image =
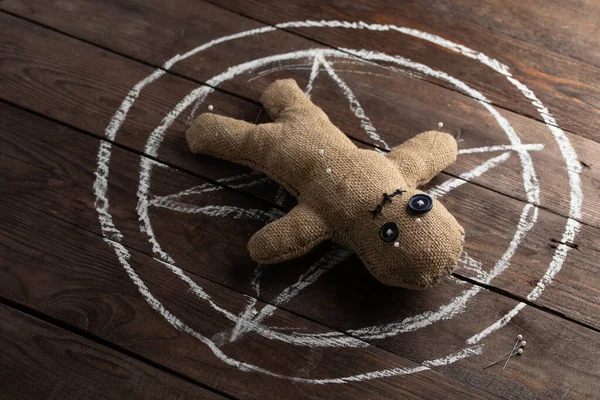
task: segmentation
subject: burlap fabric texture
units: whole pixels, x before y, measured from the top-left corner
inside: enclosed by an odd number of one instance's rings
[[[261,101],[274,122],[258,125],[210,113],[199,115],[185,135],[192,152],[206,154],[248,166],[264,173],[283,186],[298,199],[298,205],[285,216],[267,225],[251,237],[248,246],[251,257],[259,263],[277,263],[303,255],[323,240],[330,239],[356,252],[373,276],[384,284],[419,289],[430,287],[454,269],[463,245],[464,231],[451,214],[434,198],[432,210],[422,215],[414,215],[407,210],[408,199],[420,192],[417,188],[456,160],[457,146],[453,137],[446,133],[431,131],[422,133],[404,143],[386,155],[374,151],[357,148],[299,88],[293,79],[275,81],[264,92]],[[388,222],[396,223],[400,234],[394,242],[385,242],[380,235],[381,227]],[[405,191],[382,205],[383,195],[395,193],[398,189]],[[376,216],[370,212],[382,204]]]

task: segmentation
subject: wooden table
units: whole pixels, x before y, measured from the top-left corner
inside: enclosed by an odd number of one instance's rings
[[[534,398],[600,398],[600,3],[592,1],[367,1],[185,1],[1,0],[0,5],[0,159],[2,167],[0,201],[0,399],[218,398],[247,399]],[[265,223],[289,210],[296,201],[270,180],[241,166],[189,153],[183,134],[193,118],[212,104],[216,113],[255,122],[268,121],[257,100],[268,83],[292,76],[358,146],[384,151],[439,123],[459,140],[459,160],[428,185],[467,230],[466,245],[457,271],[437,288],[421,292],[385,287],[373,280],[356,257],[328,243],[306,256],[283,265],[257,266],[245,250],[248,238]],[[484,366],[511,350],[519,333],[528,342],[522,355],[484,370]]]

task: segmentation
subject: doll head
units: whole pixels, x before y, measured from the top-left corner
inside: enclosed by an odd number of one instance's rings
[[[413,188],[382,195],[381,200],[374,208],[360,218],[353,220],[347,231],[347,243],[359,256],[372,275],[378,280],[386,285],[406,287],[413,289],[423,289],[434,285],[455,268],[464,243],[464,231],[454,218],[440,202],[419,190]]]

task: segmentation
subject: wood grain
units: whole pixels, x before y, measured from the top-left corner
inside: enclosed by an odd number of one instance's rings
[[[0,399],[20,400],[31,399],[119,399],[199,399],[216,400],[224,397],[166,373],[94,342],[8,307],[0,304],[0,374],[2,378]]]
[[[101,136],[104,128],[98,114],[109,120],[121,97],[135,84],[135,73],[140,80],[150,69],[101,51],[102,57],[97,56],[98,50],[59,35],[45,32],[52,37],[46,39],[44,48],[53,48],[54,60],[60,60],[60,74],[83,76],[84,69],[95,79],[87,78],[75,85],[89,87],[93,95],[80,97],[76,107],[68,92],[59,91],[61,79],[52,77],[40,80],[39,86],[53,88],[44,92],[36,89],[34,97],[30,78],[26,79],[23,71],[29,72],[26,77],[36,77],[32,69],[24,68],[18,63],[6,64],[19,66],[6,87],[6,97],[23,105],[44,112],[52,102],[66,103],[66,107],[53,107],[48,110],[51,116]],[[502,255],[513,235],[523,204],[477,186],[468,184],[448,196],[447,205],[458,217],[470,233],[467,249],[469,254],[482,262],[487,272]],[[552,286],[538,302],[588,324],[597,326],[597,309],[598,305],[596,263],[598,248],[596,229],[585,228],[576,245],[584,251],[571,251],[564,269],[556,280],[565,283]],[[557,218],[542,211],[538,227],[531,232],[512,260],[512,272],[493,281],[493,285],[524,298],[547,269],[566,222],[564,218]],[[139,133],[151,131],[161,118],[181,97],[196,85],[168,75],[165,82],[159,81],[139,99],[117,140],[126,146],[143,150],[147,136]],[[248,171],[224,162],[216,164],[213,158],[195,157],[188,152],[183,137],[186,123],[184,118],[175,122],[163,141],[159,156],[170,164],[180,166],[212,179],[229,177],[237,173]],[[40,50],[35,51],[41,28],[27,29],[28,25],[8,16],[16,25],[14,39],[24,41],[19,47],[27,48],[36,65],[41,64],[49,57]],[[254,120],[256,109],[252,106],[250,113],[247,102],[217,92],[211,101],[217,109],[228,115]],[[495,175],[490,174],[487,182],[495,182],[507,192],[514,193],[518,178],[513,173],[515,184],[511,186],[508,176],[519,166],[514,158],[506,162],[507,169]],[[567,184],[564,170],[555,162],[549,162],[555,165],[544,181],[563,189],[562,198],[568,198]],[[169,194],[206,182],[202,180],[182,182],[176,191],[172,186],[173,177],[165,177],[164,188],[155,189],[160,194]],[[249,192],[273,203],[277,193],[276,185],[269,186],[266,191],[259,185],[249,187]],[[127,232],[136,232],[138,228],[134,212],[137,199],[130,195]],[[184,267],[191,268],[196,265],[194,257],[187,255],[186,244],[176,242],[174,252],[185,257]],[[235,242],[239,246],[234,259],[248,261],[245,249],[246,237]],[[593,165],[584,175],[589,177],[588,187],[597,184],[597,169]],[[85,55],[82,67],[67,60],[73,52]],[[169,213],[162,215],[163,224],[160,228],[172,232]],[[116,74],[105,77],[107,71],[124,70],[130,73],[121,80]],[[137,184],[135,176],[131,176],[127,193],[134,193]],[[148,250],[146,238],[139,238],[137,248]],[[245,235],[249,235],[259,228],[260,224],[248,225]],[[111,101],[107,101],[110,91],[117,84],[120,88]],[[557,199],[558,190],[542,192],[552,199]],[[348,114],[340,113],[334,122],[348,120]],[[211,265],[221,265],[214,257],[205,254]],[[249,277],[245,277],[238,283],[248,290]],[[464,169],[469,169],[478,164],[466,159]],[[465,270],[462,275],[478,278],[473,271]],[[324,100],[335,110],[336,100]],[[434,185],[442,182],[448,176],[435,178]],[[91,163],[88,167],[91,186],[93,170]],[[324,97],[328,92],[326,86],[318,90]],[[228,197],[219,202],[236,203]],[[578,303],[581,295],[585,294],[585,303]],[[483,185],[487,174],[476,182]],[[597,152],[597,146],[585,154]],[[110,103],[113,107],[103,107],[103,103]],[[475,140],[479,135],[467,135]],[[52,70],[50,64],[44,71]],[[228,280],[221,276],[222,283]],[[30,86],[30,95],[26,90]]]
[[[507,65],[512,75],[533,90],[556,117],[559,125],[570,131],[598,141],[597,120],[600,107],[600,69],[519,40],[493,33],[474,25],[466,25],[460,15],[455,15],[451,6],[432,14],[429,2],[393,3],[381,0],[365,2],[341,1],[315,2],[301,0],[290,3],[272,3],[266,4],[256,1],[215,0],[211,2],[269,24],[301,20],[327,20],[360,21],[410,27],[435,34],[483,53]],[[350,42],[352,47],[397,54],[399,49],[411,59],[447,73],[470,84],[488,97],[494,105],[540,120],[539,116],[531,106],[530,102],[498,75],[493,74],[485,67],[475,67],[472,60],[445,51],[432,51],[432,46],[401,35],[395,35],[390,40],[388,32],[365,33],[365,31],[296,28],[291,30],[322,43],[335,47],[347,47]],[[485,5],[469,8],[471,15],[476,15],[478,9],[483,10]],[[591,40],[598,46],[598,34]],[[564,7],[562,3],[556,2],[555,7]],[[590,29],[598,31],[598,23]],[[451,87],[443,82],[435,81],[446,87]]]
[[[5,102],[0,104],[0,292],[6,302],[57,323],[62,329],[0,306],[11,347],[1,352],[27,376],[41,375],[49,378],[23,392],[28,399],[51,390],[76,399],[91,380],[91,396],[187,398],[205,386],[237,398],[438,398],[442,397],[589,398],[598,392],[600,282],[597,260],[600,256],[600,175],[595,161],[600,155],[595,119],[598,113],[599,70],[593,50],[598,38],[584,35],[594,30],[595,4],[583,2],[565,13],[576,19],[565,36],[537,20],[529,27],[525,21],[536,16],[560,22],[554,1],[541,12],[532,4],[472,4],[467,1],[393,4],[370,2],[262,4],[220,1],[217,6],[201,2],[118,1],[112,2],[2,0],[0,9],[0,74],[0,91]],[[243,168],[207,157],[191,156],[182,135],[194,115],[211,103],[219,113],[251,121],[267,119],[256,104],[262,90],[278,77],[293,77],[306,86],[312,58],[262,65],[225,82],[196,110],[187,109],[168,130],[159,147],[146,147],[148,135],[183,97],[213,76],[246,61],[292,51],[332,47],[364,47],[405,56],[457,76],[485,94],[526,143],[538,146],[531,154],[541,186],[538,221],[516,249],[508,269],[483,289],[479,286],[506,250],[527,200],[516,153],[485,174],[449,192],[442,200],[468,230],[466,253],[458,273],[435,290],[418,293],[380,286],[353,256],[333,267],[314,267],[333,252],[329,243],[293,262],[261,269],[249,260],[245,246],[249,237],[267,221],[266,214],[288,211],[295,201],[271,182]],[[538,300],[480,342],[482,354],[419,373],[343,384],[314,385],[301,379],[327,379],[392,368],[413,368],[465,348],[467,339],[511,311],[529,293],[552,262],[569,214],[569,184],[563,159],[546,126],[535,119],[533,107],[503,80],[474,61],[422,42],[375,32],[332,29],[277,30],[217,45],[179,63],[140,94],[112,146],[108,195],[113,222],[124,235],[122,251],[131,270],[123,269],[99,227],[93,190],[98,150],[109,121],[130,89],[168,59],[216,38],[284,20],[311,18],[393,23],[432,32],[499,58],[551,108],[579,156],[584,194],[582,229],[569,248],[566,264]],[[392,71],[389,66],[336,55],[326,58],[349,86],[384,140],[392,147],[441,121],[465,149],[506,144],[506,137],[480,104],[445,84],[412,71]],[[322,67],[310,95],[360,147],[383,146],[365,133],[333,78]],[[140,227],[138,189],[140,162],[153,164],[149,216],[158,241],[153,245]],[[485,151],[466,155],[428,186],[435,187],[502,153]],[[511,360],[508,369],[482,367],[507,351],[520,332],[528,342],[525,355]],[[328,271],[293,298],[283,296],[307,270]],[[122,363],[132,378],[103,390],[116,363]],[[237,365],[226,356],[296,378],[294,383]],[[354,345],[340,348],[313,339],[326,333]],[[390,334],[365,335],[365,326],[383,327],[401,322]],[[71,389],[55,377],[71,374],[82,371]],[[175,260],[171,264],[158,261],[158,245]],[[213,352],[190,333],[191,329],[214,343]],[[6,393],[15,393],[25,380],[16,377]],[[475,289],[478,294],[463,305],[456,300]],[[131,273],[137,274],[149,292],[132,282]],[[15,363],[16,347],[30,356]],[[190,277],[187,283],[172,273],[173,269]],[[421,329],[407,328],[416,317]],[[73,353],[73,342],[87,350]],[[196,193],[179,195],[192,187]]]
[[[113,250],[98,236],[2,197],[2,235],[9,238],[2,242],[0,284],[7,298],[41,311],[70,325],[80,328],[184,375],[236,397],[248,399],[277,398],[405,398],[475,395],[485,397],[494,397],[432,370],[423,373],[342,385],[292,384],[286,380],[239,369],[221,362],[207,347],[193,337],[174,328],[146,302],[116,260]],[[286,375],[322,378],[352,375],[366,371],[400,367],[417,367],[417,363],[376,347],[323,351],[265,339],[251,333],[233,344],[224,343],[219,346],[228,356]],[[128,261],[135,272],[157,299],[181,321],[208,338],[217,340],[222,332],[230,332],[230,322],[198,298],[162,264],[133,250]],[[227,310],[243,310],[248,299],[236,292],[191,274],[191,278],[209,293],[215,303]],[[304,333],[327,332],[325,327],[284,311],[279,311],[268,320],[269,325],[295,328]],[[259,302],[256,307],[263,307],[265,303]]]
[[[66,103],[58,110],[50,110],[49,115],[64,122],[101,135],[120,102],[130,88],[151,73],[151,69],[110,54],[104,54],[80,42],[49,33],[40,47],[42,29],[8,18],[14,26],[5,53],[8,60],[6,67],[12,79],[4,85],[6,99],[43,113],[46,107],[35,105],[36,101]],[[433,84],[368,64],[342,60],[336,66],[341,77],[352,84],[354,91],[373,123],[392,148],[420,132],[435,127],[438,121],[444,121],[444,129],[460,138],[460,147],[466,149],[510,143],[495,120],[480,104],[467,97]],[[544,151],[531,151],[534,167],[541,183],[541,206],[563,216],[569,216],[569,183],[564,160],[556,142],[545,125],[511,112],[499,110],[500,114],[515,128],[523,143],[544,145]],[[144,152],[146,136],[140,132],[151,132],[160,122],[161,118],[198,84],[168,75],[146,88],[132,108],[131,114],[116,141]],[[226,163],[220,163],[218,168],[184,151],[183,133],[189,122],[190,112],[186,111],[167,132],[160,148],[161,159],[211,179],[217,179],[243,170]],[[584,194],[582,222],[600,228],[600,210],[595,206],[600,199],[600,171],[594,160],[600,157],[600,144],[575,135],[566,135],[576,150],[582,165],[581,177]],[[360,127],[358,120],[349,109],[348,102],[333,81],[324,77],[316,82],[313,99],[327,111],[332,121],[351,137],[378,146]],[[233,44],[209,50],[200,63],[190,60],[176,65],[184,75],[205,80],[225,69],[246,60]],[[511,159],[473,181],[498,192],[526,201],[521,167],[516,153]],[[257,102],[266,86],[276,78],[293,77],[305,86],[311,65],[309,61],[302,69],[276,71],[260,76],[245,75],[230,82],[224,82],[222,87]],[[250,40],[253,57],[266,56],[271,49],[268,44],[269,39],[280,49],[273,53],[313,47],[315,43],[279,31]],[[255,121],[259,111],[253,104],[216,92],[207,99],[220,114]],[[472,169],[500,153],[485,152],[465,155],[446,172],[455,176]],[[73,102],[73,96],[60,78],[67,72],[75,87],[84,86],[90,94]],[[206,40],[195,36],[195,45],[217,37],[209,32],[201,31],[197,35],[211,35]],[[21,47],[31,49],[29,53],[21,55],[17,63],[12,55]],[[194,46],[187,42],[174,49],[182,53]],[[29,83],[34,79],[49,90],[42,92]],[[84,55],[79,63],[72,62],[74,52]],[[277,193],[277,187],[270,187],[268,194]],[[44,74],[36,72],[40,66],[44,64]],[[23,64],[34,65],[31,69],[22,69]],[[54,58],[47,63],[49,49]],[[262,192],[250,192],[264,199]],[[216,15],[216,21],[222,20],[226,16]],[[239,58],[231,60],[231,54],[238,54]],[[166,19],[160,26],[165,26],[170,19]],[[241,17],[230,14],[236,21]]]
[[[39,117],[19,126],[14,122],[25,120],[21,111],[5,108],[2,118],[4,125],[2,149],[18,158],[5,161],[16,172],[3,174],[9,180],[2,185],[2,195],[76,225],[99,231],[94,225],[98,217],[93,209],[90,178],[94,167],[85,164],[94,161],[96,139],[54,126]],[[265,322],[277,326],[294,326],[300,332],[321,332],[326,328],[344,331],[401,320],[429,310],[435,310],[470,288],[471,284],[448,281],[434,291],[420,293],[383,287],[368,275],[357,259],[353,258],[325,274],[317,283],[283,306]],[[485,362],[466,362],[444,368],[453,378],[462,380],[465,374],[472,376],[467,382],[497,395],[531,397],[556,396],[566,390],[564,380],[551,383],[539,377],[548,373],[544,368],[559,361],[550,349],[573,335],[593,348],[592,337],[598,333],[537,310],[527,308],[486,343]],[[244,303],[231,291],[213,281],[255,297],[250,283],[255,266],[248,258],[245,248],[247,238],[261,222],[206,218],[199,215],[186,219],[177,213],[162,209],[153,212],[153,222],[161,242],[190,276],[229,309],[243,311]],[[460,349],[466,339],[515,306],[515,301],[484,290],[454,318],[436,323],[426,328],[391,337],[373,344],[415,362],[435,357],[440,348],[427,344],[433,336],[448,351]],[[151,254],[135,223],[135,175],[127,172],[135,156],[121,149],[113,149],[113,180],[109,190],[112,212],[119,219],[114,221],[125,235],[127,245]],[[232,327],[225,320],[216,331],[212,329],[217,313],[192,296],[173,276],[161,271],[149,275],[153,293],[160,293],[160,299],[174,304],[192,326],[210,331],[212,337],[227,337]],[[503,377],[481,369],[485,364],[498,357],[516,334],[525,331],[524,335],[535,339],[535,358],[540,350],[537,346],[543,343],[549,346],[545,361],[535,360],[518,369],[528,377],[514,383],[513,376]],[[262,271],[260,298],[270,302],[326,251],[326,246],[308,257]],[[248,208],[261,208],[261,203],[223,189],[192,200],[191,204],[225,204]],[[165,168],[155,179],[156,189],[169,191],[201,185],[202,180]],[[533,272],[527,270],[527,261],[521,261],[516,268],[508,270],[506,281],[523,282],[524,286],[532,284]],[[288,315],[284,309],[318,322],[322,325],[308,330],[296,321],[271,321],[281,314]],[[251,333],[228,346],[243,357],[256,357],[254,351],[237,348],[263,338]],[[119,268],[114,261],[105,261],[102,241],[99,249],[82,251],[100,264],[97,268]],[[594,301],[592,296],[587,299],[564,301],[567,314],[578,317],[583,304]],[[84,317],[76,314],[68,322],[101,320],[91,325],[92,332],[103,331],[102,316]],[[593,292],[593,262],[589,261],[589,276],[581,280],[590,286],[577,288],[578,296]],[[582,363],[566,359],[556,371],[593,365],[592,358]],[[5,287],[30,287],[32,283],[22,283],[22,274],[10,271],[11,283]],[[162,265],[134,251],[143,272],[146,265]],[[528,260],[539,244],[532,242],[518,257]],[[573,383],[568,387],[585,387],[584,393],[592,389],[586,381]],[[14,217],[24,221],[46,217],[31,209],[35,217]],[[79,309],[86,309],[103,296],[94,295],[86,306],[78,305]],[[557,283],[564,290],[571,291],[575,282]],[[69,265],[88,265],[89,261],[63,261]],[[61,249],[44,236],[37,241]],[[54,135],[35,135],[33,127],[39,131],[53,131]],[[543,390],[532,384],[540,379],[545,382]],[[299,365],[319,365],[313,361],[303,360]],[[568,382],[581,372],[566,374]],[[570,345],[561,344],[564,358]],[[119,293],[123,290],[109,286],[105,289]],[[127,282],[127,278],[121,274],[114,279]],[[69,291],[76,290],[77,282],[71,282]],[[60,206],[67,200],[75,207]],[[108,340],[118,340],[120,334],[116,333]],[[69,149],[78,152],[79,158],[70,154]],[[70,277],[77,272],[70,270],[64,274]],[[82,238],[74,239],[73,243],[83,243]],[[580,361],[580,352],[571,354]],[[8,133],[25,130],[23,135]],[[536,364],[539,372],[529,371]],[[46,307],[43,312],[56,315]],[[320,349],[310,351],[316,357]],[[377,353],[376,358],[389,356]],[[559,328],[548,330],[557,323]],[[492,255],[489,245],[485,251]],[[590,305],[590,312],[598,308]],[[64,301],[53,300],[62,305]]]
[[[599,141],[595,122],[600,109],[600,68],[539,47],[518,37],[530,38],[536,34],[522,21],[539,20],[546,26],[555,27],[542,18],[527,18],[527,13],[521,17],[521,24],[513,18],[503,19],[516,21],[503,29],[513,31],[511,36],[489,31],[489,26],[503,20],[499,14],[519,11],[501,4],[492,7],[488,4],[470,4],[466,1],[451,6],[443,1],[430,3],[414,2],[390,3],[385,1],[353,2],[321,2],[301,1],[265,4],[257,1],[216,0],[211,2],[269,24],[301,20],[326,20],[361,21],[410,27],[432,33],[482,52],[508,65],[514,77],[532,89],[557,118],[558,124],[565,129]],[[198,3],[190,5],[182,0],[173,2],[169,7],[163,7],[161,2],[112,2],[108,4],[77,0],[24,2],[20,0],[4,0],[0,7],[94,42],[158,65],[177,53],[181,54],[198,45],[198,38],[213,32],[239,31],[258,26],[255,21],[237,19],[235,24],[224,24],[236,17],[216,11],[210,4]],[[335,47],[363,48],[395,55],[402,48],[402,54],[413,60],[443,71],[468,83],[490,98],[493,104],[539,120],[540,116],[526,99],[503,78],[474,61],[398,34],[391,39],[389,31],[381,33],[340,29],[312,29],[290,29],[319,42]],[[591,22],[598,8],[590,4],[579,8],[585,8],[590,22],[581,25],[582,33],[577,36],[569,29],[570,40],[587,43],[587,58],[592,58],[599,43],[598,36],[593,34],[600,26]],[[248,49],[240,50],[237,43],[232,45],[235,49],[214,59],[227,63],[234,54],[255,54],[257,59],[264,50],[264,42],[257,47],[252,41],[243,41]],[[569,6],[553,1],[537,8],[546,15],[559,8]],[[280,43],[283,49],[296,49],[293,38],[278,39],[272,43]],[[210,68],[210,57],[208,65],[186,66],[200,76],[203,69]],[[560,43],[556,39],[556,29],[548,42]],[[441,81],[426,78],[437,84],[452,88]],[[530,15],[536,10],[533,3],[527,7]],[[467,20],[480,17],[479,24]],[[587,34],[587,40],[577,40]],[[574,6],[569,12],[576,13]]]

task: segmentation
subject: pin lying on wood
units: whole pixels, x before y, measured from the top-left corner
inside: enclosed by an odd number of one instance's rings
[[[457,159],[457,145],[453,137],[446,133],[435,131],[424,132],[407,141],[383,157],[375,151],[357,148],[349,138],[330,122],[326,114],[308,99],[292,79],[275,81],[266,89],[261,100],[274,122],[259,125],[214,114],[214,108],[209,107],[210,113],[199,116],[186,133],[189,148],[195,153],[203,153],[246,165],[264,173],[282,185],[299,200],[299,204],[287,215],[265,226],[250,239],[248,246],[252,258],[259,263],[278,263],[303,255],[324,240],[328,239],[354,250],[374,277],[385,284],[415,289],[422,289],[435,285],[455,269],[464,241],[464,230],[439,201],[417,189]],[[375,215],[371,212],[380,205],[382,193],[385,200]]]
[[[504,360],[506,360],[503,366],[503,370],[505,369],[511,357],[515,355],[519,355],[519,356],[523,354],[524,350],[523,348],[527,345],[527,342],[523,340],[523,335],[519,334],[515,343],[510,351],[485,367],[483,368],[484,370],[491,367],[491,366],[495,365]]]

